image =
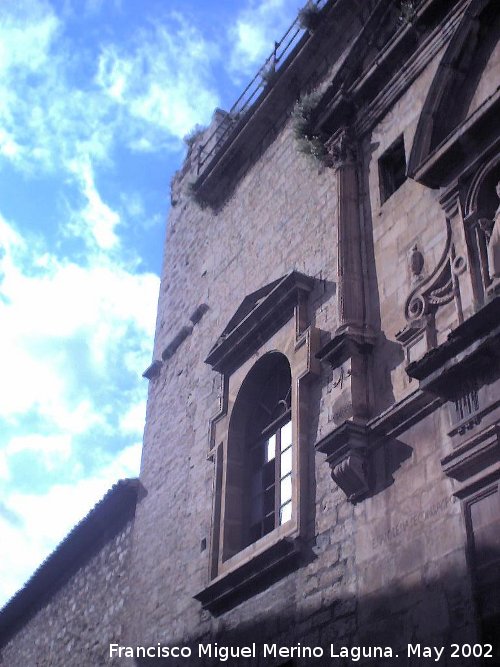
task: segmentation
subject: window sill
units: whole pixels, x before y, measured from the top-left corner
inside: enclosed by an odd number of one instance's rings
[[[193,597],[202,603],[203,608],[216,615],[233,607],[249,597],[264,589],[299,566],[302,553],[302,546],[299,540],[291,537],[284,537],[274,542],[268,547],[250,559],[246,559],[235,567],[223,573],[211,582],[201,591]]]

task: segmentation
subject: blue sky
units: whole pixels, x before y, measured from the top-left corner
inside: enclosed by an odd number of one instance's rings
[[[169,180],[186,152],[183,138],[196,124],[207,125],[215,107],[229,108],[304,3],[290,0],[3,0],[0,15],[0,322],[0,576],[0,606],[13,595],[45,557],[118,478],[138,475],[147,386],[141,375],[151,360],[165,222],[169,208]]]

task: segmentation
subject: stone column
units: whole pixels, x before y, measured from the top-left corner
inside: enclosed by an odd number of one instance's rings
[[[362,336],[366,325],[365,296],[363,277],[362,246],[362,239],[360,225],[357,146],[348,129],[343,129],[330,140],[328,147],[336,177],[338,224],[338,262],[337,266],[338,284],[338,314],[339,320],[337,332],[346,331],[357,337]]]
[[[355,502],[370,491],[370,477],[368,453],[369,433],[365,425],[370,416],[371,390],[371,352],[376,337],[367,320],[367,277],[364,262],[365,242],[360,211],[359,184],[357,145],[349,129],[343,128],[334,135],[327,145],[336,178],[337,197],[338,261],[337,271],[338,325],[331,339],[317,355],[321,360],[330,364],[334,371],[328,420],[332,428],[316,445],[317,450],[326,454],[333,479],[344,491],[349,500]]]

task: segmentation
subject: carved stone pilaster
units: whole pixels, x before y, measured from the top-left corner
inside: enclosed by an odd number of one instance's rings
[[[474,297],[472,280],[470,271],[471,261],[469,255],[461,199],[459,183],[456,182],[441,195],[440,202],[451,230],[452,241],[450,251],[453,296],[457,315],[458,324],[460,324],[474,312]]]
[[[316,450],[327,455],[327,461],[330,466],[332,478],[345,493],[349,501],[355,502],[362,498],[369,491],[368,460],[367,456],[368,440],[368,430],[365,426],[352,422],[345,422],[342,426],[326,436],[316,444]]]
[[[327,146],[336,175],[338,240],[337,273],[338,325],[331,340],[318,352],[317,358],[329,364],[334,372],[331,388],[329,413],[328,420],[334,428],[315,445],[318,452],[326,453],[332,477],[350,501],[355,502],[369,491],[367,450],[368,446],[368,431],[363,424],[369,419],[371,408],[371,353],[376,337],[368,322],[366,298],[367,291],[367,273],[364,263],[365,238],[360,214],[358,145],[348,128],[343,128],[332,137]]]
[[[338,330],[351,329],[361,335],[366,327],[366,315],[362,252],[363,242],[360,223],[357,151],[356,142],[348,128],[343,128],[332,137],[327,144],[327,149],[331,157],[331,163],[336,172],[338,225],[337,260]]]

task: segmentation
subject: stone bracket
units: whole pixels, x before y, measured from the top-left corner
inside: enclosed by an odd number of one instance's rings
[[[465,377],[469,382],[474,374],[479,382],[489,382],[488,375],[495,376],[500,366],[500,297],[496,297],[461,325],[451,332],[447,341],[430,351],[421,360],[410,363],[406,369],[408,376],[419,380],[421,389],[428,391],[447,400],[454,400],[457,383]]]
[[[356,354],[367,354],[371,352],[376,340],[376,335],[370,329],[360,329],[349,326],[345,328],[338,330],[332,339],[317,352],[316,358],[323,362],[328,362],[334,369],[339,367],[349,358]]]
[[[461,446],[443,458],[441,462],[444,472],[449,476],[461,482],[465,481],[484,469],[496,464],[500,463],[500,424],[494,424],[461,444]]]
[[[315,444],[316,451],[326,454],[328,464],[330,465],[332,478],[344,492],[350,502],[357,502],[370,491],[369,476],[369,460],[367,455],[369,440],[369,430],[366,426],[353,422],[347,421]]]

